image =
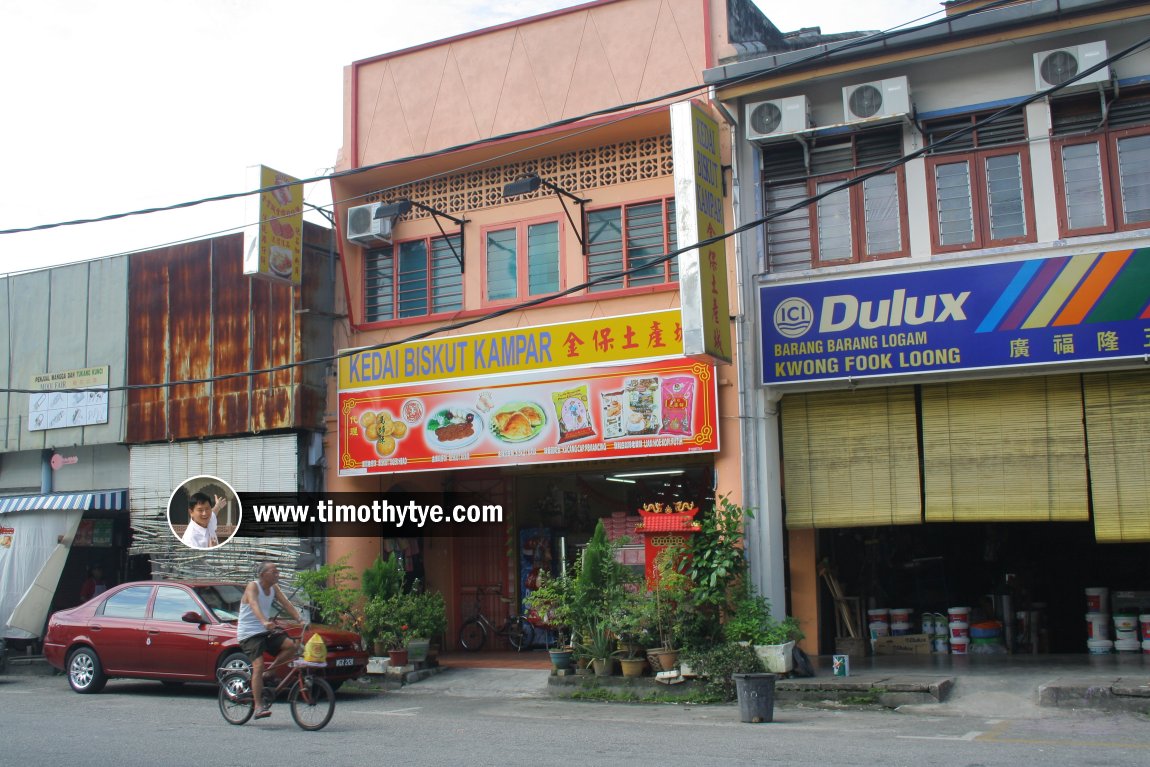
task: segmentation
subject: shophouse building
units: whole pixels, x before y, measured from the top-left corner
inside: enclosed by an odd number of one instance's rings
[[[808,652],[830,652],[848,627],[819,574],[833,572],[844,589],[846,613],[857,632],[868,608],[913,608],[917,615],[970,605],[977,619],[1000,619],[1012,650],[1086,652],[1085,587],[1108,587],[1114,611],[1147,609],[1150,514],[1146,501],[1150,450],[1150,186],[1150,21],[1145,4],[1107,0],[951,3],[944,19],[915,28],[713,67],[705,75],[732,120],[737,223],[764,221],[739,241],[743,335],[756,341],[739,368],[756,392],[743,415],[745,501],[759,508],[757,575],[769,595],[786,600],[806,630]]]

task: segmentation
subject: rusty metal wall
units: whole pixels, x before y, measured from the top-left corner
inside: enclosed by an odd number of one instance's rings
[[[151,384],[205,378],[268,368],[328,355],[333,348],[332,323],[333,286],[328,229],[305,222],[302,284],[299,288],[248,278],[242,274],[243,234],[237,234],[131,255],[128,273],[128,384]],[[317,370],[298,368],[209,382],[129,391],[127,410],[127,442],[132,443],[224,436],[281,429],[322,429],[325,388],[323,365]]]

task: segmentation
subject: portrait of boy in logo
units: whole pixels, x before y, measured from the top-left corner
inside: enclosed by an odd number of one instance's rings
[[[190,478],[180,485],[171,495],[168,505],[168,521],[173,534],[183,544],[194,549],[212,549],[224,544],[234,536],[239,527],[241,510],[238,496],[228,483],[216,477],[205,475]]]

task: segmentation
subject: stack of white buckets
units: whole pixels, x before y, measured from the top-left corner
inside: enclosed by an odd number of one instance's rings
[[[951,607],[946,615],[939,613],[923,613],[922,618],[922,633],[932,637],[932,652],[940,654],[952,653],[958,655],[967,655],[970,641],[969,627],[970,607]],[[909,635],[913,631],[912,621],[913,610],[909,608],[878,608],[867,610],[872,647],[878,637]]]
[[[1150,654],[1150,614],[1136,616],[1132,614],[1115,615],[1113,619],[1114,633],[1114,641],[1109,638],[1111,619],[1108,609],[1108,589],[1103,587],[1086,588],[1087,610],[1088,651],[1092,654],[1108,654],[1112,651],[1134,653],[1141,651],[1146,654]],[[1139,643],[1139,631],[1143,639]]]

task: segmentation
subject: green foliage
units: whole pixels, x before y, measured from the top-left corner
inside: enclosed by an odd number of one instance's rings
[[[446,603],[442,594],[438,592],[413,591],[410,595],[412,601],[409,625],[411,626],[412,636],[416,638],[436,638],[441,636],[447,631]]]
[[[377,597],[388,599],[402,592],[404,580],[404,572],[396,555],[393,551],[386,560],[378,556],[370,567],[364,571],[361,580],[362,591],[366,599],[370,600]]]
[[[684,654],[682,660],[690,665],[695,672],[705,677],[703,692],[724,701],[736,700],[736,688],[732,674],[757,673],[763,672],[762,663],[752,648],[734,643],[722,643],[708,649],[692,651]]]
[[[722,610],[727,607],[728,597],[743,578],[748,568],[742,545],[742,527],[744,517],[753,517],[752,511],[736,505],[725,496],[718,499],[718,505],[699,519],[700,529],[695,535],[691,536],[688,551],[689,557],[683,561],[683,570],[694,585],[694,599],[698,605]]]
[[[618,603],[605,619],[607,626],[618,638],[620,643],[629,644],[628,657],[637,657],[637,647],[654,647],[657,641],[657,620],[655,596],[644,588],[636,591],[624,591]]]
[[[411,635],[410,615],[411,611],[410,595],[401,593],[388,598],[375,597],[367,601],[364,611],[364,621],[365,633],[372,642],[382,642],[389,650],[402,649]]]
[[[682,619],[690,613],[692,598],[692,584],[690,578],[683,573],[683,562],[687,549],[681,545],[664,548],[656,557],[653,582],[648,584],[654,595],[656,624],[661,646],[670,649],[677,645],[677,638],[681,635]]]
[[[534,611],[549,624],[556,627],[557,641],[558,646],[564,646],[569,642],[573,616],[577,597],[575,580],[564,572],[555,578],[543,572],[539,577],[538,587],[526,599],[527,606]]]
[[[353,583],[351,569],[345,557],[334,563],[326,564],[313,571],[305,571],[297,574],[296,583],[307,598],[309,602],[319,613],[320,621],[347,630],[361,632],[363,628],[362,594]]]
[[[591,622],[582,636],[582,640],[575,650],[581,655],[588,657],[593,660],[605,660],[611,658],[615,648],[614,638],[604,624],[600,622]]]
[[[732,601],[731,607],[725,626],[726,639],[733,641],[746,641],[756,645],[772,645],[801,640],[804,636],[796,618],[789,616],[782,621],[775,620],[771,613],[769,603],[766,599],[756,593],[752,586],[744,586],[740,591],[740,596]]]

